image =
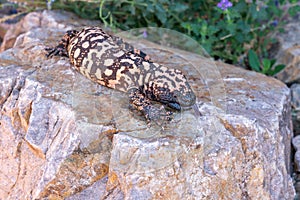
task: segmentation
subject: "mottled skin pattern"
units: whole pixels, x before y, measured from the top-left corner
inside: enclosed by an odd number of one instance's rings
[[[171,69],[150,61],[148,56],[144,53],[134,48],[120,38],[105,33],[102,29],[95,27],[89,27],[79,31],[74,30],[69,31],[64,35],[59,45],[54,48],[47,48],[48,53],[47,58],[56,55],[69,57],[71,62],[75,69],[88,78],[102,85],[128,93],[132,105],[143,113],[148,120],[169,120],[172,113],[166,110],[162,107],[158,108],[152,105],[151,101],[157,101],[162,103],[175,110],[179,110],[183,107],[191,107],[195,102],[195,96],[185,77],[181,71],[176,69]]]

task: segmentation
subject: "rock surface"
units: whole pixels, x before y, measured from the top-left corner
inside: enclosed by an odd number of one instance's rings
[[[0,199],[66,199],[71,200],[82,199],[293,199],[295,194],[290,175],[290,145],[292,133],[289,89],[279,81],[254,72],[247,71],[179,50],[165,48],[146,41],[139,41],[134,44],[149,54],[152,59],[169,67],[177,67],[184,70],[198,98],[196,110],[185,110],[176,114],[172,122],[165,124],[164,129],[153,124],[148,126],[143,117],[129,108],[126,94],[97,85],[70,69],[69,60],[62,58],[45,59],[44,47],[54,46],[67,29],[89,25],[98,23],[79,19],[68,13],[62,13],[45,11],[40,13],[30,13],[27,19],[35,18],[39,23],[17,37],[14,47],[0,53],[0,146],[2,150],[0,154]],[[30,22],[23,20],[24,24]]]
[[[278,54],[276,55],[277,63],[284,64],[286,65],[286,67],[283,71],[276,75],[276,77],[286,83],[290,84],[295,82],[300,83],[300,47],[299,43],[300,39],[300,26],[299,19],[295,19],[284,26],[285,32],[283,33],[278,33],[277,36],[278,39],[280,44]]]
[[[291,93],[291,98],[292,112],[293,130],[294,136],[296,136],[300,134],[300,99],[300,84],[296,83],[290,86]]]
[[[292,139],[298,141],[300,137],[296,137],[300,134],[300,88],[300,47],[299,43],[300,37],[300,16],[299,14],[292,19],[289,19],[287,23],[284,27],[285,32],[281,33],[277,33],[277,37],[279,40],[279,51],[276,57],[278,63],[282,63],[286,65],[286,67],[283,71],[276,75],[277,78],[290,85],[291,92],[292,96],[292,112],[293,128],[293,132],[296,138]],[[298,172],[294,174],[295,184],[297,195],[296,199],[300,199],[300,176],[298,171],[300,164],[300,154],[299,145],[298,147],[294,145],[294,149],[296,150],[294,157],[295,169]]]

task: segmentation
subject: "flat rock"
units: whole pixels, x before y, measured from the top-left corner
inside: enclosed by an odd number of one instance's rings
[[[141,115],[130,108],[126,94],[95,84],[71,69],[68,59],[55,57],[50,59],[46,58],[44,48],[48,46],[55,46],[65,31],[71,28],[98,23],[75,18],[72,14],[49,11],[28,14],[38,17],[39,24],[17,36],[13,47],[0,53],[0,149],[1,147],[0,199],[66,199],[70,200],[81,199],[237,199],[293,199],[295,193],[290,175],[291,171],[290,159],[292,131],[289,89],[278,80],[228,65],[185,51],[155,44],[145,40],[128,39],[128,41],[149,54],[152,59],[161,64],[183,70],[197,96],[197,104],[192,109],[174,113],[174,119],[161,127],[154,123],[149,125]]]

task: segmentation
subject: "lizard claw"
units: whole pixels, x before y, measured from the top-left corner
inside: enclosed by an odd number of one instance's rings
[[[173,113],[169,111],[166,111],[164,107],[162,106],[159,108],[158,108],[154,106],[149,106],[148,109],[145,110],[145,116],[147,120],[151,122],[155,122],[156,124],[161,125],[166,121],[171,121],[172,119],[172,115]]]

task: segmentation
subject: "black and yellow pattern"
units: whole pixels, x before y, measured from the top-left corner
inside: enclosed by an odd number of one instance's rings
[[[196,98],[184,75],[180,70],[168,68],[156,63],[152,62],[146,54],[134,48],[120,38],[105,33],[101,28],[95,27],[89,27],[79,31],[73,30],[66,33],[63,37],[59,45],[54,48],[47,48],[48,53],[47,58],[56,55],[69,57],[71,62],[75,69],[88,78],[102,85],[128,93],[132,105],[137,109],[143,112],[145,116],[148,120],[161,119],[169,119],[172,113],[156,107],[151,104],[151,101],[157,101],[164,104],[173,109],[179,110],[183,107],[189,107],[194,104]]]

